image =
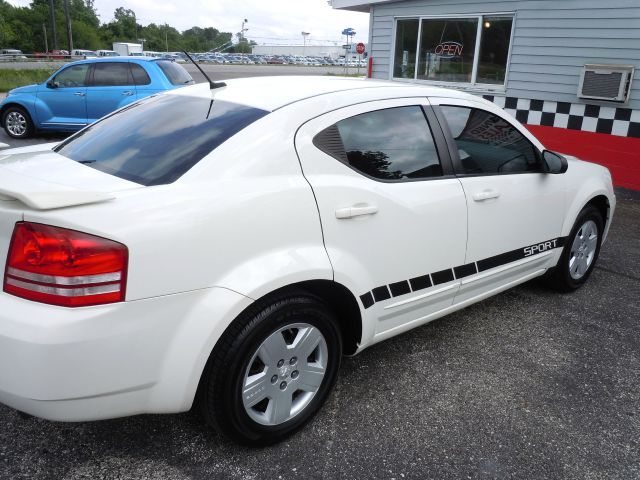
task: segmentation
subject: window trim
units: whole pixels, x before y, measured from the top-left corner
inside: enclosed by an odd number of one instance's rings
[[[517,12],[512,11],[504,12],[489,12],[469,14],[429,15],[403,15],[394,17],[394,22],[390,53],[389,80],[411,83],[416,83],[482,92],[505,92],[507,88],[516,26]],[[431,20],[448,19],[452,20],[474,18],[478,20],[473,64],[471,75],[471,82],[452,82],[417,79],[417,74],[422,25],[422,20]],[[502,85],[498,84],[476,83],[482,30],[484,17],[512,17],[512,25],[505,69],[505,79]],[[402,78],[393,76],[395,65],[395,56],[398,20],[415,20],[419,21],[416,49],[416,61],[413,78]]]
[[[475,177],[515,175],[536,174],[544,173],[542,162],[542,153],[534,143],[515,125],[503,116],[482,108],[481,106],[463,105],[452,103],[446,103],[446,101],[432,106],[434,114],[445,137],[447,147],[453,167],[455,176],[461,178]],[[531,146],[533,148],[540,171],[504,172],[466,173],[462,165],[456,144],[445,117],[439,106],[466,108],[480,110],[489,114],[498,116],[504,121],[516,129]]]
[[[439,121],[435,114],[432,106],[427,103],[418,102],[414,104],[391,106],[369,110],[358,114],[343,117],[329,125],[316,132],[311,140],[314,147],[362,177],[381,183],[397,184],[448,179],[456,178],[454,165],[449,146],[447,142]],[[357,116],[377,111],[386,110],[396,108],[410,107],[415,106],[420,107],[425,118],[425,122],[430,132],[433,139],[437,157],[442,169],[442,175],[438,176],[414,178],[388,179],[383,179],[371,176],[354,167],[349,163],[343,161],[317,146],[315,139],[320,133],[341,121]],[[427,101],[425,97],[422,101]]]

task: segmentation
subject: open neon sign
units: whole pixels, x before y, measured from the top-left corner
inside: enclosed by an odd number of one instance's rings
[[[435,54],[447,57],[463,56],[463,44],[457,42],[449,41],[447,42],[443,42],[439,44],[435,47]]]

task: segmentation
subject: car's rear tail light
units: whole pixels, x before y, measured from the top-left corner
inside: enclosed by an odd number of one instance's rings
[[[96,305],[124,301],[128,259],[128,251],[125,245],[104,238],[68,229],[28,222],[18,222],[14,229],[6,265],[3,290],[8,293],[34,301],[68,307]]]
[[[373,57],[370,56],[368,60],[367,78],[372,78],[373,68]]]

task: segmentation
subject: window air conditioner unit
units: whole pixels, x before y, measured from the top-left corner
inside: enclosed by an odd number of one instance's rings
[[[621,103],[625,103],[628,99],[631,88],[631,84],[634,73],[634,67],[629,65],[603,65],[589,64],[584,66],[580,79],[578,94],[578,98],[601,100]]]

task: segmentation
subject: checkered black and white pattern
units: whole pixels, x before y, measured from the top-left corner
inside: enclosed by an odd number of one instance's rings
[[[640,110],[635,110],[623,108],[549,101],[523,99],[511,97],[483,95],[484,98],[503,108],[524,124],[549,126],[591,132],[610,134],[619,136],[640,138]]]

